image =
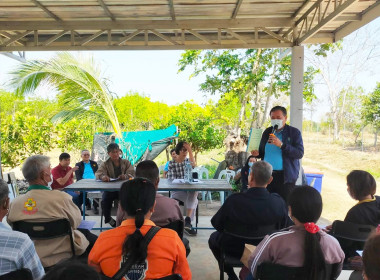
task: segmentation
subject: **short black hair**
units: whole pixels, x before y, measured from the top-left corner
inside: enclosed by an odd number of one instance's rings
[[[363,264],[364,272],[368,278],[369,279],[380,279],[380,260],[379,256],[380,252],[380,235],[374,232],[370,236],[365,243],[363,254]]]
[[[181,150],[186,142],[185,141],[181,141],[176,145],[175,150],[176,154],[179,155]]]
[[[369,172],[362,170],[352,170],[347,176],[347,184],[349,188],[351,195],[357,200],[361,200],[365,197],[369,195],[374,195],[376,192],[376,182],[374,178]]]
[[[120,150],[119,145],[115,143],[112,143],[108,145],[107,148],[107,153],[109,153],[114,150]]]
[[[70,159],[70,154],[63,152],[65,153],[61,153],[59,157],[59,161],[63,160],[64,159]]]
[[[170,150],[170,154],[171,154],[176,151],[175,148],[174,148]]]
[[[287,116],[287,111],[285,107],[281,106],[277,106],[273,107],[270,111],[269,115],[271,115],[271,113],[279,110],[282,111],[283,115],[286,116]]]
[[[152,182],[154,185],[159,176],[159,170],[155,162],[151,160],[146,160],[141,162],[136,166],[136,170],[135,173],[136,177],[141,177],[146,178]]]

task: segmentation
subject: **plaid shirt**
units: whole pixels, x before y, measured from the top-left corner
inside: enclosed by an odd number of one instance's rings
[[[17,231],[13,231],[1,222],[0,223],[0,274],[2,275],[22,268],[26,268],[31,270],[34,280],[41,279],[45,273],[39,258],[37,254],[33,243],[29,237],[25,234]]]
[[[185,174],[184,170],[187,163],[190,163],[189,159],[187,157],[183,162],[179,163],[174,160],[170,161],[169,164],[167,176],[168,179],[183,179]]]

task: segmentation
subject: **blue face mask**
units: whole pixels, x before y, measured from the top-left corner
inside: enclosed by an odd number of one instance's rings
[[[253,162],[248,162],[248,166],[251,167],[253,166]]]

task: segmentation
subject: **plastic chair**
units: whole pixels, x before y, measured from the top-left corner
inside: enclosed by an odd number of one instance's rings
[[[33,280],[33,276],[30,270],[26,268],[22,268],[22,269],[17,270],[4,274],[0,276],[0,280],[21,280],[19,279],[26,280]]]
[[[256,278],[254,279],[261,280],[267,280],[298,279],[308,279],[308,271],[306,271],[304,267],[290,267],[272,263],[262,263],[257,267]],[[326,264],[325,275],[321,275],[318,280],[335,280],[339,275],[338,271],[339,263],[334,264]]]
[[[202,180],[205,176],[205,179],[208,179],[209,177],[209,173],[208,169],[203,166],[198,166],[200,167],[195,167],[193,170],[194,173],[195,171],[198,175],[198,179]],[[206,201],[206,208],[207,206],[207,200],[208,200],[212,201],[211,192],[205,191],[203,191],[201,192],[202,196],[202,201]]]
[[[13,225],[13,230],[19,231],[24,233],[28,235],[32,240],[38,240],[51,239],[68,235],[70,238],[70,243],[72,255],[74,258],[75,254],[74,242],[73,239],[71,226],[69,220],[65,219],[58,219],[60,220],[55,220],[47,222],[20,221],[14,222]]]
[[[277,225],[256,226],[240,225],[230,224],[226,221],[225,228],[223,234],[229,235],[234,237],[238,239],[243,239],[246,243],[253,244],[257,244],[261,242],[267,234],[270,234],[274,232],[278,229]],[[224,280],[224,268],[226,264],[232,267],[242,267],[244,266],[240,259],[226,254],[222,241],[221,249],[221,253],[219,261],[220,271],[220,280]]]
[[[222,179],[224,178],[228,181],[226,182],[230,182],[231,179],[234,178],[235,174],[235,171],[231,170],[222,170],[219,174],[218,179]],[[220,197],[221,205],[223,205],[225,198],[225,193],[224,191],[220,191]]]

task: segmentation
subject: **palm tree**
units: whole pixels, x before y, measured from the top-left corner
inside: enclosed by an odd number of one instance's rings
[[[90,116],[99,121],[105,121],[111,124],[114,131],[120,138],[121,130],[119,123],[113,104],[113,95],[110,91],[107,84],[107,80],[101,75],[101,71],[92,58],[75,57],[68,52],[62,52],[47,61],[36,60],[28,61],[22,64],[11,73],[12,77],[10,84],[15,87],[16,93],[20,95],[26,95],[33,92],[43,83],[47,83],[54,86],[60,94],[59,97],[63,105],[63,109],[53,117],[52,121],[59,122],[66,122],[74,118],[80,118],[86,116]]]

